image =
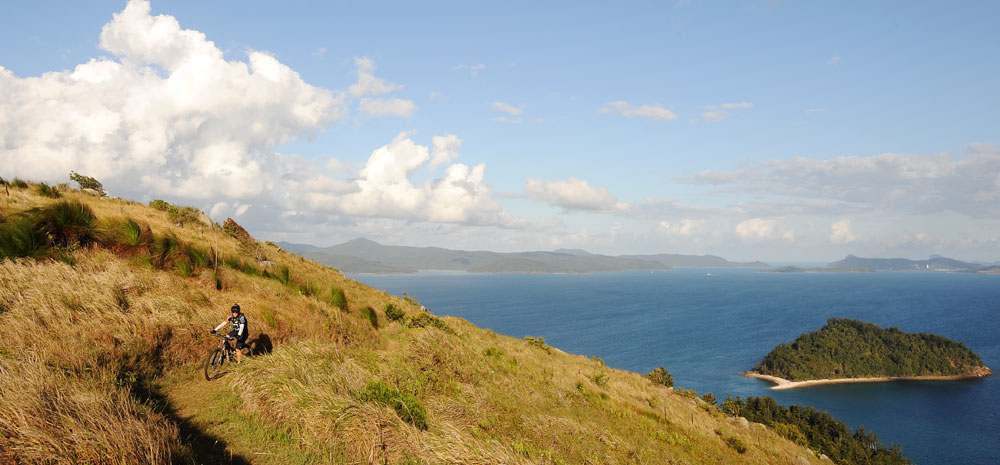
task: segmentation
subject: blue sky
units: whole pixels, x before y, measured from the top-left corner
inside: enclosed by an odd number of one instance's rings
[[[0,41],[19,45],[0,48],[0,142],[0,176],[63,182],[69,169],[94,174],[116,194],[140,200],[159,198],[203,208],[218,220],[233,216],[259,238],[327,245],[362,236],[386,243],[513,251],[572,247],[603,253],[712,253],[739,260],[833,261],[847,254],[920,258],[936,253],[977,261],[1000,261],[1000,154],[997,150],[1000,100],[1000,34],[994,24],[1000,7],[994,3],[747,1],[738,2],[636,2],[627,4],[510,2],[486,5],[463,2],[142,2],[11,3],[0,6]]]

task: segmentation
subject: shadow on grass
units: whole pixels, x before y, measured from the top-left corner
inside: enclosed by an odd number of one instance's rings
[[[181,441],[190,448],[191,455],[174,455],[172,462],[176,464],[207,464],[251,465],[251,462],[241,455],[233,454],[227,450],[227,444],[225,439],[207,433],[188,420],[180,416],[167,397],[159,388],[147,382],[140,382],[133,388],[132,393],[137,399],[146,403],[157,412],[165,416],[178,427]]]

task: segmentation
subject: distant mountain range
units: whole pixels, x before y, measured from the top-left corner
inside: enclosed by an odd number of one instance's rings
[[[484,251],[467,251],[430,247],[386,246],[370,240],[359,238],[338,245],[322,248],[310,245],[279,242],[280,247],[348,273],[412,273],[418,270],[445,270],[490,273],[580,273],[610,271],[643,270],[651,271],[685,267],[724,267],[769,268],[768,264],[762,262],[740,263],[728,261],[720,257],[708,255],[702,256],[669,254],[612,256],[596,254],[577,249],[560,249],[549,252],[545,251],[510,253],[503,253]]]
[[[877,271],[944,271],[989,272],[998,272],[998,266],[965,262],[949,258],[933,255],[927,260],[912,260],[900,258],[865,258],[849,255],[842,260],[828,264],[829,268],[866,268]]]
[[[790,266],[776,268],[763,271],[782,273],[782,272],[854,272],[898,271],[941,271],[974,272],[989,274],[1000,274],[1000,266],[965,262],[939,256],[932,256],[927,260],[912,260],[900,258],[865,258],[849,255],[842,260],[830,263],[827,267],[813,268],[801,268]]]

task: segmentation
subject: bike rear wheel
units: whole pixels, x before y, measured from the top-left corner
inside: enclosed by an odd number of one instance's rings
[[[210,353],[205,365],[205,378],[210,381],[220,377],[223,373],[223,369],[224,355],[222,350],[217,348]]]

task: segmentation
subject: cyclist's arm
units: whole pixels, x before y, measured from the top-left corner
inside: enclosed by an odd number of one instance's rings
[[[240,331],[238,335],[238,337],[242,337],[246,334],[247,326],[246,316],[241,316],[240,327]]]
[[[212,331],[217,331],[225,326],[228,322],[228,320],[224,320]]]

